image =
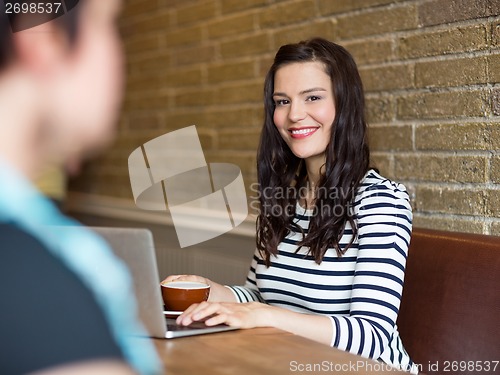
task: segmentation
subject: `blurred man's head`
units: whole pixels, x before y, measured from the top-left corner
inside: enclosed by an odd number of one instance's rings
[[[0,97],[10,91],[10,99],[13,106],[9,106],[13,113],[8,117],[15,122],[9,123],[12,131],[16,131],[17,121],[25,121],[27,117],[19,111],[30,111],[30,123],[38,127],[37,132],[43,156],[55,159],[74,161],[100,150],[112,140],[122,92],[123,80],[122,54],[115,23],[121,4],[120,0],[80,0],[77,6],[65,15],[54,20],[19,32],[12,32],[11,22],[19,22],[21,18],[8,20],[3,9],[0,18]]]

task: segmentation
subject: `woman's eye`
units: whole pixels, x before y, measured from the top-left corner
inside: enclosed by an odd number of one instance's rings
[[[321,99],[321,97],[317,96],[312,95],[314,96],[309,96],[307,99],[307,101],[316,101]]]
[[[277,106],[281,106],[285,105],[289,103],[289,101],[285,99],[277,99],[279,100],[275,100],[275,105]]]

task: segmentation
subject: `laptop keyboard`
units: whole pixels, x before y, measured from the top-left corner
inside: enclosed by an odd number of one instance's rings
[[[176,319],[166,318],[167,327],[168,331],[184,331],[196,329],[203,329],[207,328],[207,327],[204,322],[194,322],[188,326],[182,326],[177,324],[175,320]]]

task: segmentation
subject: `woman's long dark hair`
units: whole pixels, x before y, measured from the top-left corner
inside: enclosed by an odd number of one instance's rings
[[[257,158],[257,165],[259,188],[260,211],[257,220],[257,247],[269,267],[271,255],[276,255],[278,245],[289,232],[298,232],[304,235],[298,247],[309,247],[309,254],[320,264],[328,248],[335,248],[338,256],[342,256],[352,243],[357,235],[357,229],[352,210],[353,199],[362,179],[369,169],[369,152],[366,132],[367,128],[364,112],[364,95],[362,83],[354,59],[343,47],[321,38],[315,38],[306,41],[282,46],[278,51],[265,80],[264,93],[265,118]],[[275,74],[277,70],[288,63],[318,62],[322,63],[331,80],[336,114],[332,126],[331,137],[326,150],[326,162],[322,169],[322,176],[317,186],[319,194],[316,199],[307,234],[293,221],[297,202],[301,195],[296,192],[306,183],[307,172],[301,159],[294,155],[279,133],[273,121],[275,106],[273,98]],[[352,227],[353,235],[350,243],[342,249],[339,243],[347,223]]]

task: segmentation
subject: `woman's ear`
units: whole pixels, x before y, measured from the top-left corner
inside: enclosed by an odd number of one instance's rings
[[[54,24],[54,22],[48,22],[13,34],[13,41],[15,58],[20,65],[37,75],[48,75],[60,66],[61,63],[69,52],[69,46],[67,38]]]

